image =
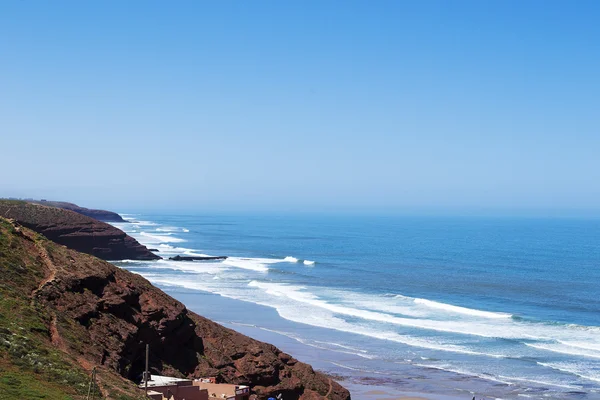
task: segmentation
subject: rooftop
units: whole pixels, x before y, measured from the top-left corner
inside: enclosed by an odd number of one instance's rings
[[[185,379],[165,376],[157,375],[151,375],[148,383],[148,387],[163,386],[176,385],[181,382],[187,382],[192,383],[192,379]],[[140,385],[142,388],[146,384],[142,381]]]

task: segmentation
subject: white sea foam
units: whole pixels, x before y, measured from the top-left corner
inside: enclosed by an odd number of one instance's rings
[[[509,318],[489,318],[469,313],[466,320],[451,318],[444,307],[422,307],[406,296],[396,297],[382,296],[374,297],[350,292],[329,290],[329,294],[334,294],[340,298],[334,304],[313,294],[305,287],[269,282],[251,281],[248,287],[260,290],[264,295],[238,287],[232,288],[222,287],[226,280],[214,281],[220,284],[192,288],[276,308],[282,317],[296,322],[340,330],[377,338],[435,350],[493,357],[503,357],[508,355],[483,352],[443,342],[437,343],[429,339],[420,341],[408,336],[390,334],[378,327],[361,327],[355,322],[347,322],[337,316],[348,316],[374,322],[435,331],[494,338],[519,339],[541,339],[547,341],[563,339],[571,345],[589,348],[600,345],[596,336],[592,335],[598,327],[574,327],[556,326],[515,321]],[[280,259],[232,257],[220,263],[215,263],[219,269],[230,267],[264,273],[268,271],[268,265],[283,261]],[[171,266],[170,268],[189,271],[191,273],[201,273],[197,266]],[[181,250],[166,244],[160,244],[158,249]],[[415,318],[399,317],[393,314],[408,315]],[[400,305],[394,304],[394,299],[403,301]],[[187,249],[188,253],[199,254]],[[174,281],[170,284],[179,284]]]
[[[367,372],[367,371],[360,369],[361,368],[352,367],[342,364],[331,361],[330,362],[330,363],[339,367],[350,370],[356,371]]]
[[[579,347],[575,347],[559,343],[523,343],[527,346],[538,349],[562,354],[574,355],[587,357],[594,358],[600,358],[600,352],[591,350],[583,349]]]
[[[176,247],[165,243],[161,243],[157,245],[151,244],[154,247],[158,249],[161,254],[164,253],[163,255],[173,255],[180,254],[188,252],[196,252],[199,250],[189,248],[181,247]]]
[[[490,353],[474,351],[464,347],[448,343],[435,338],[419,337],[419,338],[406,335],[391,335],[382,335],[380,338],[408,345],[410,346],[433,350],[463,354],[478,356],[496,358],[506,358],[509,356],[502,354]]]
[[[469,315],[473,316],[486,318],[499,319],[512,318],[512,314],[504,313],[491,312],[457,306],[425,299],[419,298],[415,298],[414,301],[416,303],[428,307],[446,311],[448,312]]]
[[[178,232],[179,230],[178,228],[174,227],[159,227],[161,228],[156,228],[155,231],[160,232]]]
[[[554,369],[559,371],[577,376],[584,379],[596,382],[600,382],[600,366],[596,365],[587,364],[579,362],[537,362],[537,364],[548,368]]]
[[[161,285],[177,286],[189,289],[211,292],[222,296],[250,302],[276,308],[282,317],[293,321],[315,326],[332,328],[337,330],[357,333],[355,328],[352,324],[349,324],[325,311],[315,310],[308,312],[293,305],[289,305],[285,306],[280,303],[275,307],[271,298],[261,296],[260,292],[245,291],[236,285],[231,285],[225,281],[221,280],[216,283],[212,280],[183,279],[176,276],[170,276],[148,273],[143,273],[143,276],[155,283]],[[366,331],[358,334],[379,338],[382,334],[377,331],[368,332]],[[178,268],[183,268],[180,264]],[[231,276],[228,272],[226,276]]]
[[[424,318],[411,318],[399,317],[387,313],[357,308],[356,304],[332,303],[316,296],[304,287],[268,282],[251,281],[250,286],[263,290],[266,294],[286,300],[287,308],[280,304],[274,305],[272,301],[265,301],[266,305],[276,307],[282,317],[300,322],[304,322],[286,309],[301,306],[307,314],[313,313],[318,310],[327,311],[335,315],[347,316],[375,322],[419,329],[425,329],[433,331],[492,338],[515,339],[532,339],[548,341],[560,338],[579,338],[597,343],[598,338],[593,331],[581,330],[572,330],[563,326],[556,326],[516,321],[504,318],[486,318],[476,319],[472,317],[465,319],[450,318],[444,313],[434,316],[440,319]],[[318,326],[335,328],[326,323],[322,323]],[[480,353],[489,356],[504,356],[490,354]],[[356,329],[349,331],[359,333]]]
[[[330,351],[338,353],[354,355],[362,358],[369,359],[377,359],[378,357],[371,355],[367,354],[367,351],[335,343],[317,341],[304,339],[292,334],[276,331],[264,328],[260,328],[260,329],[277,333],[284,335],[297,341],[305,345],[316,348]],[[331,348],[331,346],[337,347],[339,348]]]
[[[199,257],[210,257],[212,256],[207,254],[201,253],[199,253],[191,249],[185,249],[183,252],[184,254],[188,256]]]
[[[182,231],[186,233],[190,232],[189,229],[183,228]]]
[[[412,301],[399,303],[395,298],[391,298],[388,296],[376,296],[346,291],[331,291],[340,299],[340,303],[353,305],[355,307],[376,311],[380,311],[391,314],[415,317],[430,317],[434,316],[436,311],[432,309],[428,309],[424,307],[416,307]]]
[[[430,368],[449,372],[456,373],[456,374],[469,376],[491,381],[497,382],[511,386],[515,384],[507,380],[497,379],[500,378],[492,375],[477,373],[459,368],[449,365],[436,365],[418,364],[416,363],[412,365],[426,368]]]
[[[325,317],[321,311],[320,316],[324,319],[315,325],[312,317],[315,312],[314,307],[310,313],[301,312],[293,305],[289,306],[279,301],[265,301],[264,305],[275,307],[281,316],[287,319],[302,323],[350,332],[379,339],[392,341],[412,346],[436,350],[475,355],[498,358],[506,357],[505,355],[479,352],[445,342],[435,342],[435,339],[422,339],[404,335],[400,335],[395,332],[364,328],[336,318],[331,315]],[[283,284],[252,281],[247,285],[264,290],[268,294],[281,298],[289,298],[301,303],[312,305],[335,313],[349,315],[361,318],[380,320],[387,323],[388,316],[363,310],[352,309],[341,306],[330,304],[320,300],[312,294],[304,291],[305,287]]]
[[[476,322],[468,324],[461,321],[439,321],[423,319],[413,319],[398,317],[389,314],[354,308],[337,304],[333,304],[320,299],[308,292],[303,291],[303,287],[299,288],[288,285],[275,283],[251,281],[250,285],[261,288],[270,294],[280,297],[287,297],[295,301],[309,304],[312,306],[320,308],[339,314],[390,324],[423,329],[427,329],[445,332],[458,333],[488,337],[499,337],[499,332],[496,332],[498,327]],[[504,338],[508,335],[515,338],[516,333],[507,332],[503,332]]]
[[[407,296],[402,295],[400,294],[392,295],[392,297],[396,298],[397,299],[409,301],[414,302],[414,300],[415,298]],[[389,294],[385,296],[388,297],[390,296]]]
[[[334,346],[342,348],[349,350],[355,351],[363,353],[367,353],[367,351],[362,349],[357,349],[357,348],[346,345],[341,344],[332,342],[316,341],[314,342],[319,343],[320,343],[332,346]]]
[[[159,225],[156,223],[151,221],[135,220],[131,220],[130,222],[137,225],[142,226],[154,226]]]
[[[222,264],[237,268],[245,269],[260,272],[267,272],[269,268],[265,265],[269,263],[264,261],[266,259],[252,258],[229,257],[221,263]]]
[[[600,352],[600,343],[595,344],[590,341],[585,342],[581,342],[568,340],[558,340],[558,342],[568,346],[573,347]]]
[[[145,232],[140,232],[140,236],[143,236],[148,244],[165,243],[175,243],[184,242],[187,240],[180,238],[174,237],[171,235],[162,235],[152,234]]]
[[[513,319],[511,314],[462,307],[426,299],[397,295],[370,295],[356,292],[313,287],[261,281],[262,277],[255,273],[266,273],[271,265],[284,262],[314,265],[312,261],[289,256],[282,259],[233,257],[221,262],[200,263],[186,262],[150,262],[141,271],[136,262],[124,261],[151,281],[161,284],[199,290],[275,308],[281,317],[296,322],[402,344],[412,347],[470,356],[499,358],[541,354],[534,351],[561,353],[568,356],[600,358],[600,328],[576,325],[555,325]],[[198,250],[172,246],[185,240],[178,238],[175,230],[161,226],[155,230],[163,234],[144,232],[134,235],[140,242],[159,249],[161,255],[182,254],[193,256],[207,256]],[[515,347],[512,351],[503,346],[499,350],[489,351],[480,342],[447,335],[447,333],[482,337],[522,340],[530,349],[528,354]],[[600,382],[598,364],[581,366],[574,363],[545,362],[540,365],[578,376],[583,379]],[[318,342],[296,337],[294,339],[307,345],[335,351],[336,343]],[[576,387],[563,385],[560,379],[556,382],[541,375],[541,379],[528,379],[532,384],[551,385],[568,388]],[[338,351],[366,358],[375,357],[354,348],[344,348],[341,343]],[[443,333],[413,334],[404,328],[422,329]],[[502,383],[509,384],[518,380],[497,374]],[[255,278],[245,288],[238,279]],[[165,270],[152,277],[148,270]],[[481,379],[498,380],[491,376],[480,375]],[[457,373],[466,372],[456,368],[445,368]],[[199,278],[190,278],[188,274],[194,274]],[[168,270],[180,271],[169,275]]]
[[[287,297],[282,292],[289,292],[294,293],[293,298],[308,300],[314,299],[313,295],[306,293],[302,293],[303,287],[288,285],[274,284],[270,287],[266,287],[265,283],[253,281],[247,285],[251,288],[266,289],[264,293],[281,299],[277,300],[261,295],[260,292],[244,291],[236,285],[230,285],[222,280],[216,281],[212,279],[208,280],[184,279],[180,277],[169,277],[154,275],[142,274],[148,279],[158,284],[163,284],[214,293],[227,297],[251,302],[275,308],[282,317],[295,322],[342,331],[383,340],[404,344],[409,346],[441,351],[487,357],[498,358],[506,357],[508,355],[480,352],[435,338],[414,337],[407,335],[401,335],[396,332],[367,327],[347,322],[324,309],[307,307],[306,302],[292,303],[286,301]],[[177,268],[181,270],[188,268],[195,269],[199,263],[186,263],[191,265],[180,265],[185,263],[177,262],[166,268]]]
[[[223,267],[220,263],[212,262],[204,262],[182,261],[162,260],[158,260],[144,266],[145,268],[153,270],[163,270],[168,271],[168,270],[185,272],[193,274],[204,274],[215,275],[220,273],[223,271]],[[170,284],[179,285],[179,278],[171,278]],[[185,279],[196,279],[198,278],[187,278]]]
[[[563,384],[556,382],[542,381],[542,380],[522,378],[518,377],[512,377],[501,375],[497,376],[502,379],[505,379],[510,381],[521,382],[533,383],[545,386],[551,386],[577,390],[583,388],[580,386]],[[530,397],[532,396],[527,396]]]

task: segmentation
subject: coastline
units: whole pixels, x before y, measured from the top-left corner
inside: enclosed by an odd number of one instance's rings
[[[315,399],[350,400],[350,392],[335,381],[269,343],[258,341],[197,314],[140,275],[93,256],[60,245],[12,220],[0,216],[0,264],[4,279],[0,288],[0,335],[2,362],[2,393],[6,392],[6,367],[36,374],[36,379],[44,383],[59,382],[64,387],[56,390],[64,395],[78,393],[83,395],[91,372],[93,377],[97,368],[100,378],[94,384],[105,398],[139,399],[140,389],[136,384],[146,369],[154,375],[177,376],[184,375],[191,378],[214,377],[223,383],[250,386],[252,392],[262,399],[282,394],[297,399]],[[116,385],[131,392],[116,397],[113,391]],[[31,398],[21,394],[21,385],[17,383],[16,398]],[[59,397],[34,394],[34,397]]]
[[[542,378],[537,381],[524,379],[510,381],[499,374],[487,373],[488,368],[479,369],[457,368],[451,365],[436,368],[430,360],[438,364],[454,353],[441,353],[436,360],[435,350],[425,350],[418,344],[405,347],[413,356],[399,353],[386,356],[385,352],[374,351],[374,347],[395,349],[395,343],[357,333],[327,327],[321,322],[315,325],[305,319],[307,309],[298,309],[298,318],[285,309],[283,315],[279,302],[289,299],[281,288],[292,288],[294,296],[302,294],[300,286],[309,286],[308,280],[295,284],[276,282],[289,282],[290,273],[312,279],[311,271],[321,274],[327,272],[324,254],[289,250],[289,241],[264,244],[262,251],[248,246],[251,240],[264,241],[270,229],[270,225],[262,225],[256,233],[254,226],[263,220],[251,218],[251,231],[234,228],[240,222],[204,216],[201,220],[191,219],[187,216],[168,216],[152,215],[142,217],[152,221],[142,221],[130,228],[140,241],[149,240],[148,246],[159,246],[162,255],[179,253],[191,255],[202,253],[232,255],[237,264],[227,263],[171,263],[164,261],[149,264],[123,263],[123,267],[142,274],[155,284],[185,304],[192,310],[230,328],[261,341],[272,343],[318,370],[340,379],[356,398],[364,398],[368,400],[411,397],[439,400],[470,399],[474,396],[478,399],[516,399],[522,396],[535,399],[551,398],[556,399],[595,399],[596,386],[592,385],[572,389]],[[464,308],[452,306],[453,302],[439,303],[424,299],[416,299],[420,302],[430,302],[444,313],[457,311],[471,315],[510,324],[520,324],[502,309],[495,309],[476,302]],[[248,296],[260,291],[275,289],[274,303]],[[495,351],[486,351],[494,354],[470,353],[492,367],[496,364]],[[301,255],[318,261],[315,269],[303,265]],[[286,232],[293,232],[297,241],[301,232],[286,226]],[[330,277],[337,277],[337,270],[329,268]],[[503,356],[502,362],[512,362],[513,358]],[[392,299],[395,303],[412,299],[405,297],[399,300]],[[225,240],[221,232],[229,233]]]
[[[350,354],[328,350],[308,344],[290,333],[295,330],[302,329],[312,330],[312,327],[293,327],[284,320],[284,326],[274,329],[264,327],[278,320],[275,310],[268,307],[241,301],[206,292],[199,292],[158,284],[154,284],[171,296],[185,304],[190,310],[231,329],[258,340],[272,344],[301,361],[313,366],[317,370],[333,377],[350,391],[353,399],[377,400],[404,400],[415,399],[438,400],[460,400],[469,399],[481,393],[481,397],[490,400],[500,397],[488,394],[493,384],[474,377],[458,377],[453,374],[435,370],[407,372],[406,376],[377,376],[377,374],[360,371],[352,371],[338,366],[354,357]],[[245,315],[253,315],[256,323],[252,325],[244,323]]]

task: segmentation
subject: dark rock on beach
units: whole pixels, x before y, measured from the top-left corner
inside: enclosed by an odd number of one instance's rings
[[[134,239],[116,227],[70,210],[25,202],[2,200],[0,204],[0,216],[12,219],[24,226],[44,235],[49,239],[72,249],[98,257],[105,260],[121,260],[125,259],[142,260],[153,260],[161,258],[150,251]]]

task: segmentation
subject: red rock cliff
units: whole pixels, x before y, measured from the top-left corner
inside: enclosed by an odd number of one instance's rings
[[[44,235],[51,240],[75,250],[96,256],[105,260],[119,260],[126,259],[147,260],[160,259],[160,257],[152,253],[148,249],[116,227],[70,210],[28,203],[21,201],[0,201],[0,216],[13,219],[22,225]]]
[[[117,213],[105,210],[93,209],[85,208],[69,202],[55,201],[42,200],[40,201],[27,201],[30,203],[43,205],[60,208],[76,212],[83,215],[88,216],[97,220],[107,222],[125,222],[125,220]]]
[[[27,268],[34,271],[38,281],[29,283],[36,288],[32,293],[32,305],[48,314],[47,321],[53,321],[49,331],[56,346],[73,355],[83,364],[94,365],[116,372],[129,379],[139,379],[143,369],[145,343],[149,343],[152,349],[150,364],[153,373],[183,375],[191,377],[216,376],[223,382],[251,385],[260,399],[283,392],[286,399],[315,399],[350,400],[349,392],[332,379],[314,370],[308,365],[300,362],[269,344],[257,341],[215,323],[187,310],[184,305],[153,286],[143,278],[97,258],[58,246],[26,229],[17,227],[11,239],[10,249],[31,248]],[[0,251],[0,265],[11,265]]]

